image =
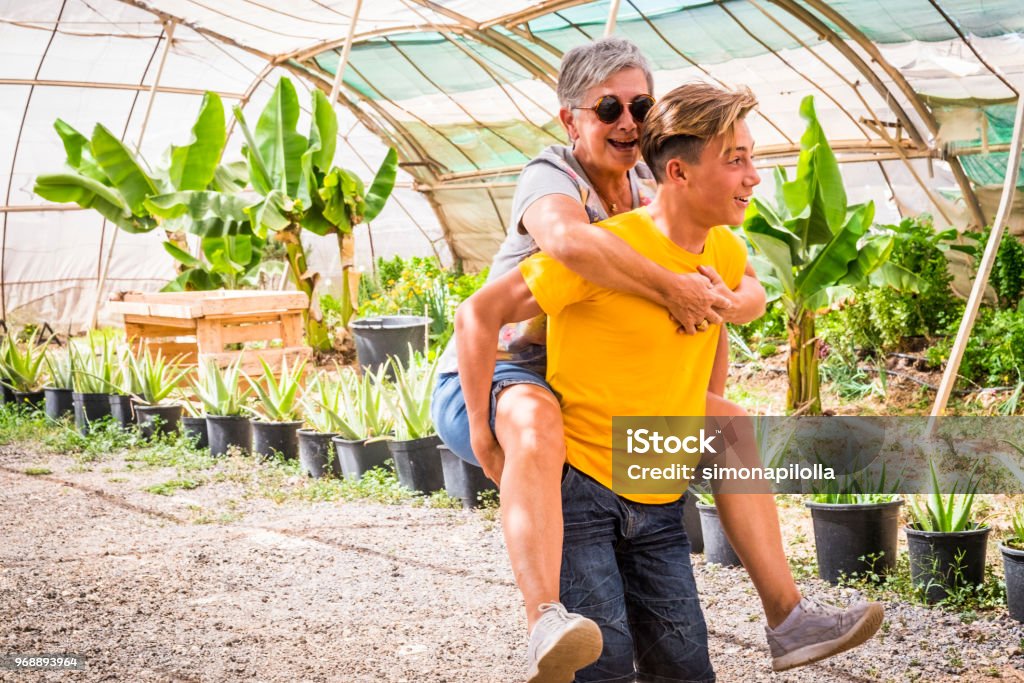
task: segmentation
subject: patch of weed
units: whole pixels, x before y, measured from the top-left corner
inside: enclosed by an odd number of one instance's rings
[[[52,470],[48,467],[44,466],[32,466],[34,467],[29,467],[24,470],[26,475],[34,476],[47,475],[52,474]]]

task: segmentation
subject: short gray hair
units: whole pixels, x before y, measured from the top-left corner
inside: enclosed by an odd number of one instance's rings
[[[560,68],[557,87],[557,93],[561,106],[568,108],[582,105],[581,100],[587,90],[602,83],[618,71],[629,68],[638,68],[643,72],[647,82],[648,94],[653,94],[653,77],[649,63],[635,44],[623,38],[610,36],[570,49],[563,57]]]

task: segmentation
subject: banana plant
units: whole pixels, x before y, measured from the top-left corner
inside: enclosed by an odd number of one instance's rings
[[[308,137],[298,132],[299,104],[294,86],[288,78],[281,78],[252,131],[239,106],[233,110],[246,141],[243,152],[247,162],[252,187],[262,199],[245,209],[259,237],[271,236],[285,245],[291,276],[297,288],[308,295],[312,304],[319,274],[309,269],[301,237],[303,228],[319,236],[336,235],[343,271],[352,266],[352,231],[354,226],[371,220],[379,214],[393,188],[397,169],[397,153],[389,150],[368,191],[356,174],[333,165],[338,127],[336,115],[326,96],[319,90],[312,90],[311,121]],[[331,345],[326,326],[318,315],[307,312],[306,321],[307,342],[316,349],[327,350]]]
[[[812,97],[808,96],[801,103],[800,114],[808,123],[801,140],[801,151],[794,180],[790,181],[782,167],[776,169],[776,207],[754,197],[743,224],[744,232],[760,258],[753,260],[768,290],[777,290],[787,315],[789,343],[787,406],[790,410],[813,414],[821,413],[819,364],[821,345],[815,331],[815,314],[851,292],[850,288],[869,281],[872,276],[894,279],[905,275],[885,267],[894,244],[893,235],[870,233],[875,211],[873,202],[849,206],[838,165],[816,116]]]
[[[244,210],[244,200],[238,193],[248,182],[244,163],[222,164],[221,159],[226,142],[226,127],[223,105],[218,95],[208,92],[204,97],[188,143],[168,149],[160,166],[154,166],[134,152],[102,124],[96,124],[89,139],[60,118],[53,124],[64,145],[66,160],[64,172],[37,176],[33,192],[46,200],[74,204],[95,210],[127,233],[144,233],[162,226],[167,236],[163,247],[179,264],[180,274],[164,289],[169,291],[241,286],[256,271],[262,258],[263,240],[254,237]],[[167,211],[163,206],[175,204],[167,196],[204,191],[227,197],[205,211]],[[196,233],[201,239],[201,258],[190,255],[184,232]],[[222,204],[239,210],[228,211]]]

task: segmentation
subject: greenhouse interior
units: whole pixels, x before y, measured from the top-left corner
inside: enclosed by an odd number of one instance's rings
[[[1024,680],[1024,7],[1021,0],[218,0],[0,0],[0,520],[0,672],[74,670],[85,680],[430,682],[753,681]],[[644,550],[636,531],[654,510],[673,514],[674,549]],[[633,450],[641,435],[669,429],[681,452]],[[714,130],[702,124],[699,96],[733,103]]]

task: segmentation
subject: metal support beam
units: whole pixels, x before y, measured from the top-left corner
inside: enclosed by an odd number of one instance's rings
[[[978,268],[966,309],[948,360],[931,414],[930,431],[934,424],[935,418],[944,414],[963,356],[974,323],[996,258],[1007,220],[1011,212],[1020,168],[1022,148],[1024,144],[1024,96],[1019,96],[1017,104],[1014,127],[1000,204],[988,240],[984,254]]]
[[[618,13],[620,8],[621,0],[612,0],[610,4],[608,17],[606,23],[604,33],[605,37],[611,36],[615,31]]]

